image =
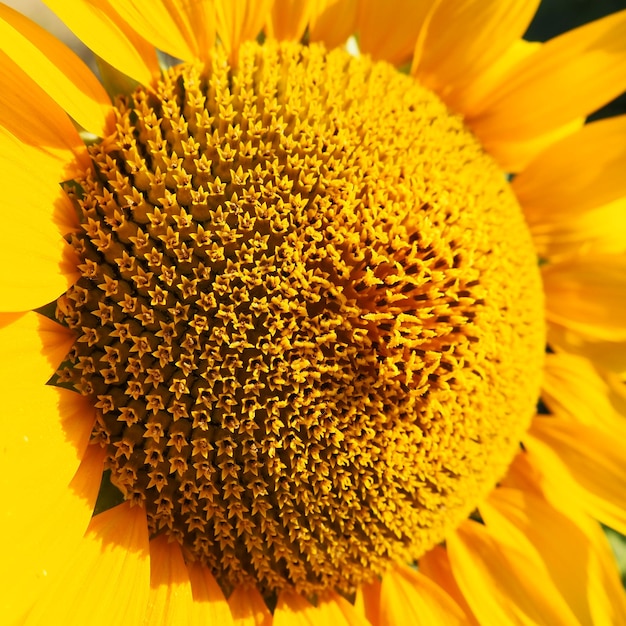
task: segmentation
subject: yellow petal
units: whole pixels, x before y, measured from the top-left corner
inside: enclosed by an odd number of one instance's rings
[[[480,624],[507,624],[512,623],[527,626],[578,625],[576,620],[554,586],[539,556],[528,541],[520,545],[513,544],[501,537],[495,537],[485,526],[468,520],[461,525],[453,535],[447,538],[448,553],[455,578]]]
[[[453,575],[446,549],[441,545],[437,545],[419,559],[419,571],[432,580],[447,593],[459,606],[464,612],[466,616],[468,625],[473,626],[479,626],[478,622],[474,616]]]
[[[555,350],[575,354],[590,360],[606,370],[619,373],[626,374],[626,341],[598,340],[584,338],[578,333],[562,326],[550,324],[548,328],[548,344]]]
[[[499,145],[492,155],[498,162],[503,170],[509,173],[516,173],[522,170],[538,155],[555,143],[579,131],[584,126],[585,118],[581,117],[534,137],[518,141],[510,141]],[[471,120],[467,123],[471,128]]]
[[[419,56],[414,58],[411,73],[436,92],[456,111],[465,112],[465,93],[512,45],[515,41],[521,39],[537,9],[540,0],[516,0],[504,3],[499,0],[464,0],[458,1],[442,0],[433,14]]]
[[[253,587],[241,586],[235,589],[228,599],[228,603],[233,617],[235,626],[272,626],[272,616],[257,589]]]
[[[206,624],[218,624],[222,626],[232,626],[234,622],[227,602],[221,589],[208,568],[199,563],[194,563],[187,566],[191,585],[193,598],[191,623],[200,626]]]
[[[3,399],[14,388],[23,393],[38,393],[40,387],[48,381],[68,352],[74,340],[74,336],[67,328],[36,313],[29,312],[24,314],[0,314],[0,387]]]
[[[67,177],[59,180],[71,179],[78,166],[88,167],[90,162],[85,147],[69,117],[50,96],[2,52],[0,52],[0,83],[3,87],[0,91],[0,126],[19,141],[29,146],[37,147],[43,152],[58,161]]]
[[[616,378],[612,379],[609,375],[602,376],[589,360],[575,355],[563,353],[555,353],[546,356],[543,387],[541,397],[549,409],[560,416],[590,427],[602,429],[606,434],[614,437],[618,440],[626,441],[626,388]]]
[[[94,419],[94,413],[89,400],[75,393],[45,384],[70,346],[65,329],[34,312],[19,316],[1,316],[0,337],[0,392],[3,402],[3,451],[0,457],[0,476],[3,484],[10,485],[10,478],[17,470],[24,481],[32,481],[33,489],[39,479],[47,490],[63,490],[74,476],[87,446]],[[20,499],[5,503],[5,513],[19,514]],[[23,493],[21,498],[29,498],[33,494]],[[54,467],[55,472],[49,472],[49,467]]]
[[[311,17],[310,30],[310,40],[314,42],[321,41],[330,49],[343,45],[355,31],[357,18],[358,0],[318,0],[316,7]]]
[[[549,323],[566,328],[579,334],[584,338],[595,340],[622,341],[626,339],[626,299],[624,295],[626,288],[626,258],[622,256],[604,255],[592,255],[571,258],[558,263],[545,265],[542,270],[546,300],[546,317]]]
[[[588,587],[587,594],[590,601],[594,624],[626,624],[626,594],[622,585],[614,556],[606,537],[599,524],[583,511],[578,500],[578,493],[564,488],[559,476],[552,473],[544,474],[545,470],[549,471],[554,468],[541,457],[530,451],[518,456],[509,471],[511,481],[527,490],[528,485],[534,485],[533,493],[546,500],[576,525],[585,536],[590,549],[585,567]]]
[[[489,152],[497,155],[503,144],[531,139],[592,112],[621,93],[626,89],[626,45],[626,10],[568,32],[547,42],[536,52],[516,67],[513,75],[507,77],[482,102],[482,111],[467,120]]]
[[[499,84],[515,74],[517,66],[539,50],[543,44],[536,42],[530,42],[519,39],[515,41],[485,68],[463,87],[462,99],[452,102],[452,95],[447,97],[447,101],[454,109],[462,112],[467,117],[466,122],[471,123],[471,118],[481,110],[483,100]],[[580,117],[572,121],[532,138],[518,141],[511,141],[498,147],[497,159],[504,170],[508,172],[517,172],[524,168],[535,156],[557,141],[577,131],[584,125],[585,117]]]
[[[416,2],[412,0],[391,0],[385,3],[378,0],[360,0],[357,21],[357,28],[359,35],[359,47],[362,52],[371,55],[374,60],[385,60],[397,65],[404,63],[410,60],[423,25],[426,21],[433,7],[430,2]]]
[[[318,603],[319,615],[320,617],[317,623],[325,623],[338,626],[342,625],[347,626],[372,626],[372,623],[351,603],[334,591],[330,591],[320,597]]]
[[[381,626],[381,621],[380,602],[382,581],[376,578],[369,583],[361,585],[357,590],[355,601],[355,606],[359,613],[363,614],[373,626]]]
[[[562,479],[563,488],[568,488],[573,493],[577,493],[582,505],[594,518],[626,535],[626,511],[623,506],[626,499],[626,465],[624,461],[623,442],[597,429],[553,417],[551,418],[535,419],[529,432],[528,442],[524,440],[529,449],[545,464],[550,464],[550,471]]]
[[[82,539],[92,516],[99,489],[105,454],[102,448],[90,445],[76,474],[68,486],[58,490],[47,489],[46,479],[49,472],[43,472],[30,481],[21,480],[10,482],[1,490],[6,503],[15,500],[20,503],[18,508],[4,506],[0,519],[0,528],[4,536],[11,537],[11,541],[6,542],[3,551],[3,567],[12,574],[3,580],[3,590],[0,601],[0,611],[7,624],[17,623],[28,611],[42,591],[64,569],[68,556]],[[42,512],[46,513],[42,524]]]
[[[76,212],[58,183],[63,164],[46,152],[24,144],[5,130],[0,129],[0,180],[6,191],[2,207],[3,227],[0,231],[0,309],[7,311],[23,311],[47,304],[63,293],[78,277],[72,250],[63,238],[65,234],[76,227]]]
[[[243,41],[255,39],[266,22],[274,0],[215,0],[215,8],[217,31],[220,40],[229,54],[232,61],[236,61],[238,48]]]
[[[273,626],[315,626],[319,623],[319,611],[301,596],[295,593],[281,592],[278,597],[278,601],[274,613]]]
[[[181,60],[188,61],[206,58],[215,42],[215,20],[213,0],[200,0],[192,3],[182,0],[107,0],[114,9],[133,29],[157,48]]]
[[[626,195],[626,115],[587,124],[578,132],[551,146],[530,163],[513,181],[512,186],[524,209],[524,213],[533,233],[570,226],[572,221],[590,211]],[[605,228],[610,229],[620,225],[609,222],[604,224]],[[626,227],[626,215],[623,215],[621,226]]]
[[[158,61],[153,47],[127,25],[106,0],[75,0],[71,2],[64,0],[44,0],[45,4],[50,7],[70,29],[80,39],[96,54],[118,70],[145,85],[149,84],[154,76],[159,74]]]
[[[394,626],[398,624],[438,624],[455,625],[467,624],[466,617],[460,608],[449,595],[434,582],[422,574],[405,566],[395,566],[383,576],[381,595],[381,626]]]
[[[592,624],[590,600],[588,594],[588,574],[583,564],[588,564],[592,547],[583,532],[571,521],[541,498],[513,489],[499,488],[493,490],[486,502],[480,507],[481,514],[491,534],[498,539],[502,538],[509,543],[521,545],[529,540],[536,553],[540,555],[551,579],[581,624]]]
[[[273,4],[266,27],[268,37],[272,37],[279,40],[290,41],[299,41],[306,29],[315,8],[315,3],[311,0],[274,0]]]
[[[52,580],[38,600],[26,622],[27,626],[58,624],[69,626],[124,624],[139,624],[145,611],[149,589],[149,556],[147,524],[144,510],[138,507],[131,508],[125,503],[98,515],[92,519],[84,538],[68,556],[65,570]]]
[[[111,112],[110,99],[96,78],[80,58],[71,50],[42,28],[19,13],[0,4],[0,48],[70,115],[85,129],[102,137],[106,118]]]
[[[530,228],[537,253],[541,258],[559,261],[565,257],[575,255],[612,254],[622,254],[626,252],[626,196],[607,204],[580,212],[573,205],[571,213],[568,217],[545,213]]]
[[[176,542],[168,542],[166,535],[162,534],[150,541],[150,590],[148,604],[142,621],[132,622],[152,626],[178,624],[190,624],[193,600],[188,570],[185,565],[180,547]]]
[[[322,624],[337,626],[371,626],[369,621],[363,616],[346,600],[334,592],[328,592],[319,597],[315,607],[299,594],[282,592],[279,596],[273,619],[272,626],[318,626]]]

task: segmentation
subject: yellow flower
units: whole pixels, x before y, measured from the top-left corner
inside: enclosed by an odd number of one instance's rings
[[[12,9],[0,5],[0,132],[3,191],[1,325],[2,445],[3,621],[12,624],[397,624],[626,624],[626,601],[612,555],[598,521],[626,535],[626,468],[621,447],[626,438],[626,256],[626,120],[624,116],[583,125],[585,117],[626,89],[626,10],[539,45],[521,40],[539,1],[201,0],[47,0],[47,4],[98,56],[100,81],[69,49]]]

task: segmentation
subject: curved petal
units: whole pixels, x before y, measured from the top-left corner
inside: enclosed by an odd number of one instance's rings
[[[545,466],[539,457],[531,452],[525,452],[518,455],[510,467],[506,480],[508,484],[544,499],[560,512],[583,533],[590,548],[586,570],[588,588],[587,595],[590,601],[594,624],[626,624],[626,595],[620,579],[614,556],[606,537],[599,524],[585,513],[581,508],[577,493],[564,488],[559,475],[544,474],[544,469],[550,469],[549,465]]]
[[[615,255],[590,255],[570,258],[558,263],[549,264],[542,267],[542,273],[546,298],[546,318],[549,323],[566,328],[579,334],[584,338],[595,340],[620,341],[626,340],[626,299],[624,295],[626,288],[626,257]]]
[[[598,371],[588,360],[578,356],[564,353],[546,354],[542,392],[542,399],[550,411],[558,415],[594,428],[601,428],[607,435],[626,442],[626,386],[601,375]]]
[[[272,616],[257,589],[253,587],[241,586],[235,589],[228,599],[228,603],[234,620],[235,626],[272,626]]]
[[[193,600],[189,574],[184,562],[180,546],[174,542],[169,542],[164,533],[150,541],[150,590],[148,604],[143,619],[132,623],[140,623],[146,626],[152,626],[178,624],[190,624]]]
[[[199,626],[214,624],[221,626],[233,626],[234,622],[227,602],[222,591],[208,568],[199,563],[188,565],[188,570],[193,596],[191,624]]]
[[[310,19],[315,9],[315,2],[311,0],[274,0],[266,26],[267,35],[282,41],[299,41],[304,34]]]
[[[465,613],[468,626],[480,626],[454,578],[446,549],[441,545],[437,545],[423,556],[419,558],[418,570],[435,582],[440,587],[446,591]]]
[[[357,610],[346,600],[334,592],[325,593],[319,598],[316,606],[312,605],[299,594],[282,592],[279,596],[273,619],[272,626],[318,626],[322,624],[337,626],[371,626],[365,617],[359,614]]]
[[[159,67],[154,49],[141,37],[132,30],[111,7],[107,0],[75,0],[69,4],[66,0],[43,0],[46,5],[96,54],[112,66],[145,86],[150,83],[153,77],[159,75]]]
[[[238,49],[243,41],[255,39],[266,22],[274,0],[214,0],[218,36],[227,51],[232,62],[236,62],[238,55]]]
[[[536,52],[516,67],[513,75],[507,77],[482,101],[481,110],[469,116],[468,123],[490,153],[497,155],[504,144],[534,138],[581,116],[586,116],[621,93],[626,89],[626,11],[622,11],[566,33],[547,42]]]
[[[481,75],[489,69],[513,43],[522,37],[540,4],[539,0],[516,0],[504,3],[499,0],[442,0],[430,19],[424,42],[413,61],[411,73],[436,92],[456,111],[465,112],[465,93]]]
[[[462,524],[453,535],[447,538],[448,553],[455,578],[479,623],[492,624],[504,624],[513,623],[526,626],[577,625],[577,621],[554,586],[540,557],[528,541],[514,545],[504,538],[493,536],[485,526],[468,520]]]
[[[132,508],[126,503],[93,517],[84,538],[73,552],[67,555],[67,562],[64,571],[54,578],[46,588],[26,620],[26,625],[41,624],[62,624],[66,626],[90,624],[95,626],[115,624],[139,624],[145,611],[149,589],[149,556],[147,524],[144,510],[137,507]]]
[[[74,335],[65,327],[43,316],[33,312],[22,314],[0,314],[0,385],[3,401],[12,390],[26,394],[39,393],[40,388],[45,385],[69,351],[74,341]]]
[[[0,180],[7,191],[2,206],[2,228],[0,232],[0,310],[11,311],[24,311],[46,304],[61,295],[78,277],[72,250],[62,236],[77,226],[76,213],[66,194],[60,187],[56,178],[63,166],[46,152],[24,144],[4,129],[0,129]]]
[[[583,337],[578,333],[560,325],[550,324],[548,328],[548,343],[553,350],[574,354],[590,360],[599,366],[608,371],[626,374],[626,341],[598,340]]]
[[[319,600],[318,606],[321,621],[316,623],[325,623],[334,625],[357,626],[372,626],[372,624],[354,605],[350,603],[336,592],[332,591],[321,596]]]
[[[404,566],[396,566],[386,573],[383,578],[381,594],[381,626],[394,626],[398,624],[421,624],[425,626],[429,624],[463,625],[468,623],[466,617],[461,609],[447,593],[434,582],[419,572]]]
[[[87,446],[94,421],[93,409],[89,400],[70,391],[45,384],[52,374],[61,357],[71,345],[63,328],[34,312],[19,316],[0,316],[3,324],[0,328],[0,391],[3,402],[2,425],[3,430],[0,474],[3,485],[7,480],[7,490],[10,485],[9,479],[17,469],[25,485],[31,486],[31,492],[25,492],[17,499],[5,504],[5,513],[18,514],[22,499],[30,498],[40,482],[43,488],[50,491],[64,490],[76,472]],[[48,472],[51,466],[55,468],[55,472]]]
[[[591,545],[584,534],[574,523],[542,499],[521,491],[505,488],[494,489],[486,501],[480,508],[480,512],[493,537],[504,539],[507,543],[518,544],[528,540],[545,565],[553,582],[581,624],[593,624],[592,613],[590,604],[587,568],[590,558]]]
[[[496,158],[502,169],[509,173],[516,173],[524,169],[534,158],[552,145],[560,140],[569,136],[580,130],[583,126],[585,122],[585,118],[581,117],[553,129],[547,132],[528,139],[507,142],[499,145],[496,153],[491,155]]]
[[[552,215],[546,211],[531,227],[531,232],[537,253],[541,258],[559,260],[571,255],[616,254],[626,254],[626,196],[609,203],[580,213],[574,205],[569,216]]]
[[[622,534],[626,534],[626,512],[623,505],[626,500],[626,463],[624,463],[623,442],[597,429],[556,418],[535,419],[528,434],[528,441],[524,440],[525,444],[537,457],[544,467],[549,467],[554,477],[561,476],[563,489],[567,486],[571,493],[577,493],[582,505],[594,518],[613,528]]]
[[[157,48],[179,59],[187,61],[206,58],[215,42],[215,20],[213,0],[199,0],[192,2],[181,0],[106,0],[114,9],[133,29]]]
[[[355,606],[358,611],[364,615],[373,626],[381,626],[380,616],[381,617],[380,605],[382,581],[376,578],[369,583],[362,584],[357,590],[355,601]]]
[[[87,168],[91,164],[84,145],[70,119],[57,103],[4,53],[0,52],[0,119],[0,126],[27,146],[37,147],[51,158],[57,160],[65,175],[59,181],[72,179],[78,168]]]
[[[310,30],[310,40],[314,42],[321,41],[330,49],[343,45],[355,31],[359,0],[318,0],[316,9],[311,17]]]
[[[512,182],[512,187],[524,209],[524,213],[532,232],[550,227],[558,228],[561,223],[570,224],[572,220],[594,209],[626,196],[626,116],[620,116],[588,124],[579,131],[551,146],[531,162]],[[619,224],[608,222],[606,228],[622,227],[622,233],[626,227],[626,213]]]
[[[66,46],[42,28],[19,13],[0,4],[0,47],[16,64],[32,78],[73,118],[84,128],[98,136],[102,136],[106,119],[111,110],[110,100],[99,82],[79,57]]]
[[[357,19],[357,28],[359,36],[359,47],[362,52],[371,55],[374,60],[385,60],[396,65],[409,61],[413,53],[421,31],[433,8],[433,3],[410,0],[392,0],[385,2],[378,0],[360,0]]]
[[[105,454],[104,449],[90,445],[76,474],[68,486],[58,492],[46,489],[45,475],[38,475],[30,486],[22,479],[18,485],[9,484],[1,490],[6,501],[16,500],[20,502],[19,511],[4,507],[0,519],[0,528],[3,535],[12,539],[6,542],[3,551],[3,567],[12,574],[4,580],[0,610],[6,623],[18,623],[26,614],[42,591],[64,567],[68,557],[82,538],[91,520],[99,489]]]
[[[272,622],[273,626],[315,626],[320,623],[317,609],[299,594],[286,592],[281,592],[278,597],[276,608],[274,612],[274,617]]]

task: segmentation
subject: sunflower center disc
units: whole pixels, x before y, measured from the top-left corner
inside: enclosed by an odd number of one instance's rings
[[[58,319],[77,332],[77,341],[55,380],[93,398],[98,414],[92,438],[106,447],[113,482],[127,498],[146,508],[151,534],[165,533],[182,545],[186,559],[205,562],[225,588],[251,580],[267,595],[286,587],[311,596],[329,587],[346,593],[385,570],[391,560],[416,559],[460,523],[503,475],[534,412],[544,345],[541,293],[535,255],[519,208],[502,173],[465,128],[434,95],[388,65],[313,46],[248,44],[242,48],[236,70],[217,52],[206,68],[184,65],[169,71],[157,86],[116,101],[116,130],[91,150],[93,165],[71,187],[83,229],[70,240],[79,256],[82,278],[56,302]]]

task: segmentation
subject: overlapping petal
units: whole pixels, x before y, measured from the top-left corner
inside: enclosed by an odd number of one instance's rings
[[[626,11],[622,11],[566,33],[547,42],[533,54],[516,66],[513,74],[505,77],[482,101],[479,111],[467,111],[468,122],[489,152],[497,157],[505,150],[507,143],[528,140],[548,132],[582,116],[589,114],[624,91],[626,87],[626,50],[623,43],[626,38]]]
[[[82,539],[92,516],[99,488],[105,453],[103,449],[91,445],[87,450],[75,476],[69,484],[60,489],[48,489],[46,475],[49,471],[49,467],[27,480],[1,482],[4,500],[18,505],[6,505],[0,519],[0,529],[4,536],[11,537],[11,541],[7,541],[3,550],[3,567],[12,574],[4,579],[0,603],[0,611],[7,624],[20,623],[44,589],[63,571],[68,558]],[[11,476],[8,470],[2,469],[7,477]]]
[[[142,84],[149,84],[159,71],[157,59],[154,49],[124,21],[107,0],[76,0],[70,3],[65,0],[44,0],[45,4],[50,7],[73,32],[80,39],[97,55],[118,70]]]
[[[238,55],[237,51],[241,43],[246,40],[255,39],[267,21],[273,0],[215,0],[215,4],[217,32],[220,40],[228,52],[231,60],[235,61]]]
[[[266,25],[267,35],[283,41],[299,41],[303,35],[314,12],[315,8],[315,2],[308,0],[274,0]]]
[[[404,63],[410,60],[422,28],[429,17],[433,7],[432,3],[426,2],[415,2],[411,0],[392,0],[384,3],[377,0],[360,0],[357,19],[357,30],[359,34],[359,46],[362,53],[370,54],[375,60],[385,60],[397,65]],[[401,15],[402,19],[397,18]]]
[[[499,488],[494,490],[480,508],[481,514],[492,536],[521,545],[528,540],[541,559],[556,587],[581,624],[593,624],[591,606],[588,594],[587,565],[590,560],[592,547],[583,532],[572,522],[542,499],[522,491],[504,488]]]
[[[626,115],[587,124],[579,131],[556,143],[543,152],[515,177],[512,186],[523,207],[539,254],[548,257],[558,254],[578,252],[594,240],[589,236],[589,227],[598,231],[595,238],[610,239],[612,233],[618,233],[626,246],[626,212],[620,214],[626,195],[626,144],[623,139],[626,134]],[[615,202],[614,210],[603,208]],[[568,240],[579,243],[568,247]]]
[[[542,398],[548,409],[560,416],[588,426],[599,429],[620,441],[626,441],[626,388],[617,377],[599,371],[589,360],[572,354],[558,353],[546,355]]]
[[[145,614],[138,623],[148,626],[167,626],[171,624],[191,624],[193,599],[189,572],[184,562],[180,546],[174,542],[169,542],[166,534],[161,534],[150,541],[150,588],[149,597]]]
[[[487,527],[472,521],[465,521],[447,540],[447,547],[454,576],[474,614],[481,624],[500,624],[513,623],[526,626],[577,625],[577,620],[555,587],[540,556],[530,542],[524,538],[518,544],[519,534],[513,539],[509,536],[492,534]]]
[[[46,624],[110,626],[110,624],[141,624],[148,599],[150,572],[147,523],[144,510],[125,503],[92,518],[84,538],[72,552],[68,554],[64,570],[47,585],[25,622],[28,626]]]
[[[396,566],[384,575],[381,592],[380,619],[380,626],[394,626],[398,624],[432,624],[445,623],[452,626],[466,624],[466,617],[456,602],[441,588],[434,582],[419,572],[404,566]]]
[[[272,626],[272,616],[259,592],[255,588],[247,586],[240,586],[234,590],[227,600],[236,626]]]
[[[436,92],[455,110],[465,112],[469,110],[470,102],[466,101],[466,92],[472,90],[472,86],[524,34],[539,5],[539,0],[518,0],[504,3],[499,0],[464,0],[460,1],[442,0],[437,6],[428,23],[426,34],[413,60],[411,73]],[[471,103],[473,112],[481,106],[477,103]],[[429,3],[416,3],[428,6]]]
[[[311,17],[310,30],[310,40],[314,42],[321,41],[330,49],[342,45],[355,31],[359,0],[318,0],[315,4],[315,8]]]
[[[17,12],[0,4],[0,49],[27,74],[73,118],[85,129],[97,135],[102,136],[107,118],[111,111],[110,101],[101,84],[78,56],[52,35]]]
[[[469,606],[454,577],[446,549],[443,545],[437,545],[423,556],[419,560],[419,570],[443,589],[444,589],[465,613],[467,624],[471,626],[479,626],[478,622],[474,616]]]
[[[541,468],[544,475],[551,474],[553,481],[558,479],[563,489],[567,488],[572,494],[576,494],[582,506],[596,519],[626,535],[626,512],[624,508],[624,500],[626,493],[626,468],[623,458],[623,442],[595,428],[554,417],[535,420],[528,434],[528,446],[531,452],[535,452],[536,462]]]
[[[585,569],[588,587],[586,595],[589,599],[593,618],[593,624],[619,624],[626,623],[626,595],[619,576],[614,557],[606,537],[599,524],[586,513],[583,508],[584,503],[580,501],[578,492],[566,489],[561,481],[562,477],[558,467],[556,473],[551,472],[554,466],[549,459],[542,458],[535,450],[519,454],[512,464],[504,481],[506,485],[519,489],[540,499],[544,499],[564,516],[584,534],[586,543],[589,547]]]
[[[626,299],[624,295],[626,288],[626,257],[621,255],[598,255],[573,256],[559,262],[546,265],[542,268],[542,273],[546,298],[546,318],[550,324],[573,331],[585,339],[609,341],[626,341]]]
[[[202,564],[198,562],[188,565],[189,578],[191,585],[193,598],[192,609],[192,622],[199,625],[206,624],[218,624],[222,626],[234,626],[233,618],[227,602],[221,589],[209,569]]]
[[[182,0],[107,0],[116,13],[121,16],[128,25],[157,48],[181,60],[188,61],[206,58],[215,42],[215,16],[213,0],[197,0],[193,2]]]

